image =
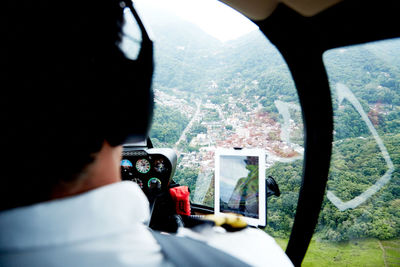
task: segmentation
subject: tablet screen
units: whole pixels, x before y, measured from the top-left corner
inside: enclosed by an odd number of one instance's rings
[[[216,213],[227,212],[231,212],[243,215],[248,223],[255,226],[265,226],[265,212],[266,208],[265,195],[265,155],[263,151],[258,149],[250,150],[233,150],[219,149],[216,151],[215,196],[215,207]]]

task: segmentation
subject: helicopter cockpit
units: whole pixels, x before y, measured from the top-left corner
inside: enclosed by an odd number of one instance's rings
[[[0,217],[0,265],[65,266],[212,266],[281,265],[292,266],[399,266],[400,259],[400,30],[398,26],[399,0],[299,0],[156,0],[84,1],[79,3],[37,2],[8,0],[2,28],[8,47],[1,50],[6,68],[1,77],[7,92],[1,98],[1,147],[4,154]]]

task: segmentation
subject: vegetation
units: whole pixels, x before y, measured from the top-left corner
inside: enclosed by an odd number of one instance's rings
[[[203,133],[207,133],[207,128],[199,123],[194,123],[191,128],[189,133],[186,135],[187,143],[190,144],[190,143],[193,138],[199,134]]]
[[[400,62],[398,54],[399,48],[399,44],[398,40],[395,40],[361,46],[338,49],[325,53],[324,59],[332,89],[335,88],[335,84],[339,82],[345,84],[350,88],[362,105],[364,110],[367,114],[380,134],[399,132],[400,124]],[[335,90],[333,90],[333,101],[336,119],[335,121],[336,139],[342,139],[351,137],[364,136],[369,134],[365,123],[359,119],[359,114],[349,105],[339,107],[338,100]]]
[[[204,108],[205,115],[203,119],[203,121],[208,122],[219,121],[220,119],[218,111],[216,109],[208,108]]]
[[[335,241],[345,241],[357,238],[364,238],[369,237],[383,240],[400,237],[400,149],[399,145],[400,134],[384,136],[384,141],[389,153],[394,160],[395,168],[391,181],[372,198],[354,210],[339,211],[331,202],[325,199],[323,205],[317,230],[320,238]],[[335,144],[331,165],[330,178],[328,182],[328,188],[344,201],[352,199],[360,194],[384,174],[387,169],[385,162],[382,158],[373,138],[364,139],[352,138]],[[277,237],[288,237],[293,223],[301,182],[302,162],[298,161],[291,164],[278,163],[268,170],[268,174],[273,176],[277,180],[282,194],[280,198],[273,197],[268,200],[268,225],[266,231]]]
[[[397,266],[398,262],[400,259],[400,241],[399,239],[388,241],[380,241],[376,239],[356,239],[346,242],[329,242],[318,240],[318,238],[313,238],[307,251],[307,253],[302,263],[302,266],[309,267],[316,266],[360,266],[364,267],[368,266],[372,267],[379,266]],[[289,239],[276,238],[277,243],[284,249],[285,249]]]
[[[194,193],[195,187],[195,183],[197,178],[198,170],[199,169],[183,168],[177,168],[174,178],[174,181],[180,184],[184,184],[188,185],[191,191],[191,193]]]
[[[168,106],[156,105],[155,110],[155,115],[153,119],[153,123],[151,131],[151,135],[152,141],[155,147],[172,147],[178,140],[182,132],[190,120],[184,115],[178,111]]]

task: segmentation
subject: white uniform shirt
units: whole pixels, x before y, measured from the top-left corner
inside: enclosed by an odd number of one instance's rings
[[[116,266],[171,266],[172,264],[165,259],[158,244],[144,223],[149,220],[149,205],[146,197],[137,185],[131,182],[121,182],[102,187],[76,196],[40,203],[30,206],[18,208],[6,211],[0,213],[0,266],[36,266],[40,267],[53,266]],[[235,256],[253,265],[262,266],[292,266],[290,261],[281,249],[272,238],[260,230],[250,229],[233,233],[224,234],[213,231],[201,235],[183,228],[178,234],[185,235],[204,240],[211,245]]]

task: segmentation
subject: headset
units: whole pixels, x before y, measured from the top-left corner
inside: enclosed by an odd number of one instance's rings
[[[114,55],[112,69],[112,76],[114,80],[113,91],[109,101],[112,109],[120,111],[116,117],[115,112],[109,120],[112,126],[106,132],[106,140],[112,145],[119,145],[127,142],[132,143],[138,142],[147,138],[153,114],[154,100],[154,95],[152,89],[152,79],[154,67],[153,54],[153,43],[149,36],[143,23],[133,5],[132,1],[127,0],[123,0],[119,3],[122,10],[128,8],[135,19],[141,32],[141,41],[139,53],[136,60],[129,59],[118,47]],[[105,113],[106,119],[108,115]]]

